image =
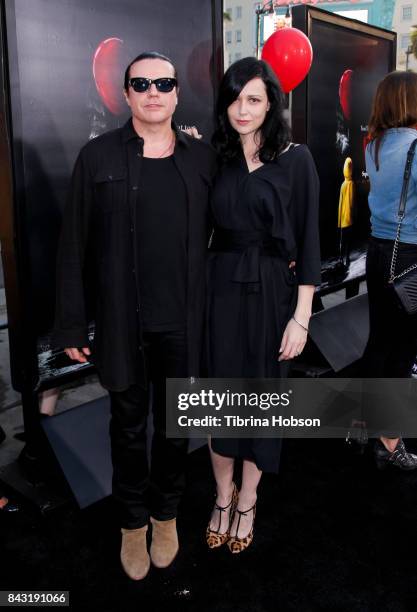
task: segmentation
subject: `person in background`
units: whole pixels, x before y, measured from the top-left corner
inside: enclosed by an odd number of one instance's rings
[[[394,290],[388,283],[394,243],[398,225],[398,211],[407,154],[411,144],[417,137],[417,73],[396,71],[387,75],[379,84],[374,98],[369,125],[369,142],[365,150],[366,168],[370,182],[369,205],[371,213],[371,234],[367,256],[366,271],[369,304],[370,334],[363,358],[363,372],[365,376],[377,378],[397,378],[410,377],[417,350],[417,315],[410,315],[400,308]],[[404,220],[402,224],[397,263],[397,273],[417,262],[417,154],[412,165]],[[375,455],[378,467],[392,465],[405,470],[417,469],[417,456],[407,451],[401,438],[381,436],[375,447]]]

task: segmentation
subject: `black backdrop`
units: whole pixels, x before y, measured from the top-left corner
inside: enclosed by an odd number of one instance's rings
[[[179,69],[180,101],[175,120],[182,126],[197,124],[204,136],[211,137],[213,104],[222,67],[222,0],[172,0],[160,3],[150,0],[1,0],[2,20],[2,84],[0,106],[2,125],[0,136],[1,173],[0,194],[1,217],[0,226],[10,333],[12,381],[17,390],[28,384],[34,386],[38,380],[49,386],[87,367],[71,364],[64,355],[51,351],[48,337],[53,321],[55,282],[55,257],[62,213],[72,167],[79,149],[87,140],[124,123],[130,115],[121,95],[124,71],[130,60],[144,50],[157,50],[171,57]]]

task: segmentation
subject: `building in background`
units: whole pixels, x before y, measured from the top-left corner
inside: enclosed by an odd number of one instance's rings
[[[224,9],[226,15],[224,22],[224,54],[225,68],[238,59],[245,56],[256,55],[258,43],[260,50],[267,39],[275,30],[288,24],[289,11],[287,6],[280,0],[279,4],[270,0],[257,1],[251,0],[225,0]],[[326,0],[319,0],[313,4],[319,8],[386,29],[396,31],[398,35],[397,48],[397,68],[403,70],[407,68],[417,71],[417,60],[410,51],[410,36],[413,25],[417,25],[417,0],[346,0],[342,1]],[[289,5],[306,4],[305,0],[293,0]],[[259,26],[256,10],[264,8],[264,13],[259,20]]]
[[[243,57],[252,56],[256,56],[257,36],[257,21],[256,10],[260,7],[262,3],[251,0],[225,0],[224,5],[224,59],[225,69],[235,61]]]
[[[417,71],[417,60],[411,51],[411,42],[410,37],[413,26],[417,26],[417,0],[396,0],[392,25],[392,29],[397,32],[397,68],[404,71],[406,68]]]

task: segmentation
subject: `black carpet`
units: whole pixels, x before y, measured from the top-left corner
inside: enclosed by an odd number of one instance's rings
[[[69,590],[72,610],[202,611],[299,612],[321,611],[388,612],[417,612],[417,580],[415,562],[417,547],[417,474],[402,472],[393,468],[380,472],[375,467],[369,446],[364,456],[357,454],[341,440],[289,440],[284,443],[280,476],[265,475],[260,485],[254,543],[244,554],[232,556],[226,547],[211,552],[205,545],[205,529],[213,502],[214,487],[206,446],[189,456],[188,490],[182,504],[178,522],[181,550],[173,565],[164,571],[152,568],[146,579],[140,582],[131,581],[124,574],[119,563],[120,534],[112,519],[112,500],[106,499],[81,512],[71,505],[45,518],[26,506],[18,513],[0,513],[1,543],[0,590]],[[408,441],[408,447],[415,450],[415,442]]]

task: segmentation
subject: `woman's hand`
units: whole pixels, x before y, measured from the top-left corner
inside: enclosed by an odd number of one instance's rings
[[[303,350],[307,340],[308,332],[298,323],[292,318],[291,318],[287,324],[283,335],[279,352],[280,354],[278,361],[293,359],[296,356],[300,355]]]
[[[312,285],[298,285],[298,292],[297,305],[293,315],[287,324],[281,342],[278,361],[289,360],[301,354],[307,341],[308,331],[308,327],[311,315],[311,309],[315,287]],[[290,262],[290,269],[296,262]]]
[[[197,127],[195,126],[190,126],[192,127],[182,129],[182,131],[186,133],[196,139],[200,139],[203,137],[202,136],[199,132]]]

